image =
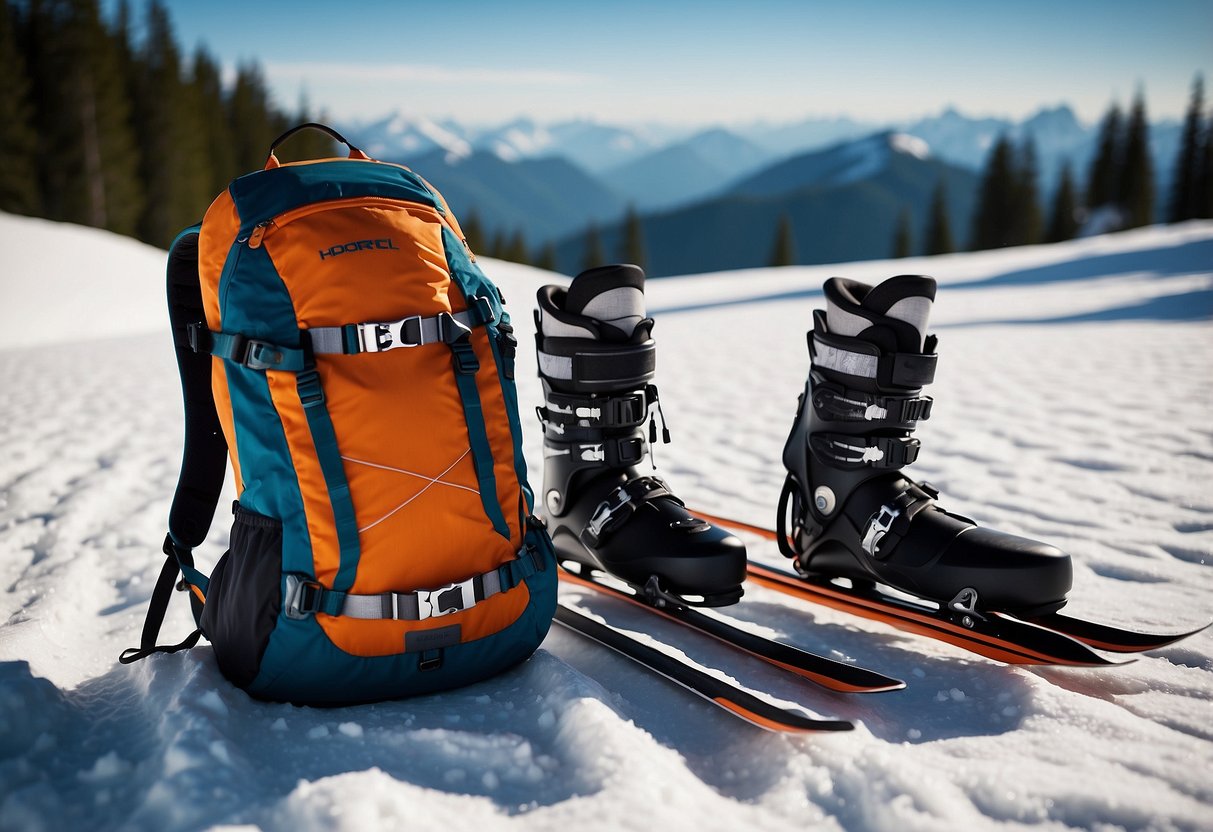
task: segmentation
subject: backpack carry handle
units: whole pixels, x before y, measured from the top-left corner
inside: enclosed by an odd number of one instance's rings
[[[271,144],[265,168],[267,170],[281,166],[274,152],[283,142],[293,135],[305,129],[314,129],[325,133],[335,140],[349,147],[349,159],[370,160],[369,156],[350,142],[334,129],[324,124],[313,122],[308,122],[296,126],[289,129],[276,138]]]

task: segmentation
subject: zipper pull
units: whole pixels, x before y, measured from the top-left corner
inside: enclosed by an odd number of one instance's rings
[[[248,244],[249,248],[254,249],[260,248],[264,236],[268,228],[272,224],[272,220],[267,220],[256,225],[251,234],[248,240]]]

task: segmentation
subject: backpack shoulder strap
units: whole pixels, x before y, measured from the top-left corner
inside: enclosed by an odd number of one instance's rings
[[[166,559],[153,591],[139,646],[122,652],[119,661],[127,664],[158,652],[174,652],[195,646],[201,633],[198,629],[178,645],[156,646],[156,639],[180,572],[189,594],[196,624],[200,619],[208,583],[207,577],[193,567],[192,549],[204,542],[211,525],[226,474],[227,446],[217,413],[211,386],[211,355],[194,350],[190,340],[190,327],[205,319],[198,270],[199,224],[182,231],[170,247],[167,270],[167,295],[170,324],[181,381],[185,416],[185,434],[182,466],[169,515],[168,530],[163,549]]]

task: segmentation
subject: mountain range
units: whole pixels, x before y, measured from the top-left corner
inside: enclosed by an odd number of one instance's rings
[[[935,180],[922,187],[908,185],[940,177],[946,179],[953,229],[962,244],[967,237],[978,172],[990,147],[1004,133],[1017,141],[1030,137],[1036,145],[1042,196],[1049,197],[1066,162],[1081,187],[1094,152],[1097,127],[1083,124],[1067,105],[1044,108],[1022,121],[967,116],[952,108],[912,122],[885,125],[843,118],[813,119],[782,125],[759,123],[696,130],[662,125],[624,126],[579,119],[547,125],[526,118],[478,129],[454,121],[395,114],[347,127],[350,137],[376,158],[408,164],[435,184],[462,219],[474,214],[488,235],[523,234],[531,248],[555,242],[561,268],[577,268],[573,252],[591,224],[601,229],[608,252],[619,232],[614,226],[630,206],[641,214],[654,275],[764,265],[778,214],[787,212],[795,225],[800,263],[887,256],[895,217],[904,209],[911,211],[916,227],[923,224]],[[1179,123],[1167,121],[1151,125],[1151,146],[1161,206],[1165,201],[1180,136]],[[739,202],[767,222],[761,242],[716,237],[736,212]],[[720,257],[664,253],[666,234],[676,234],[672,248],[688,248],[688,238]]]

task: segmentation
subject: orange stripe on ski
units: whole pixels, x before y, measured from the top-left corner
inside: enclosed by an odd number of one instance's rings
[[[615,597],[679,624],[686,626],[702,636],[722,642],[739,651],[813,682],[827,689],[843,693],[866,692],[876,692],[873,688],[857,685],[853,685],[832,677],[820,674],[768,657],[757,654],[739,645],[687,624],[668,612],[621,592],[617,593],[609,590],[611,597]],[[596,583],[562,569],[559,574],[560,580],[567,583],[585,587],[598,591],[601,587]]]
[[[820,730],[806,727],[799,727],[780,722],[758,715],[736,703],[722,697],[716,697],[712,700],[718,705],[750,723],[770,731],[786,733],[814,733]]]
[[[757,564],[750,564],[747,569],[748,577],[756,583],[817,603],[949,643],[998,661],[1010,664],[1064,664],[1055,657],[938,620],[930,615],[906,609],[890,610],[876,602],[857,597],[825,585],[810,583],[786,576]]]

